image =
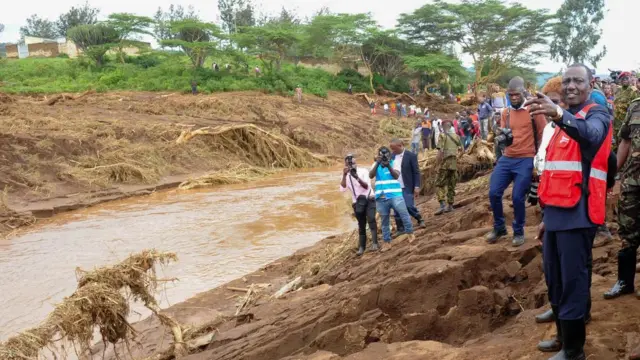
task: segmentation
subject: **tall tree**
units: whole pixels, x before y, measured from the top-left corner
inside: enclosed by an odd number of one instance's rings
[[[186,9],[180,5],[174,6],[176,5],[171,4],[166,12],[160,7],[159,7],[154,15],[154,20],[153,35],[163,48],[162,41],[167,40],[175,39],[176,33],[171,30],[171,23],[186,20],[200,20],[194,8],[190,6]]]
[[[107,24],[110,26],[118,33],[119,40],[116,46],[120,55],[121,62],[124,63],[124,47],[139,46],[140,42],[136,41],[139,35],[151,35],[150,27],[154,20],[148,17],[134,15],[129,13],[115,13],[108,16]]]
[[[93,24],[91,25],[82,25],[71,28],[67,31],[67,35],[84,54],[93,59],[99,67],[104,64],[104,57],[107,51],[116,45],[119,40],[119,34],[114,28],[106,24]]]
[[[441,53],[432,53],[421,56],[415,56],[411,55],[403,57],[405,65],[408,70],[416,73],[421,76],[426,76],[432,82],[424,85],[425,93],[428,88],[443,85],[446,87],[447,93],[451,93],[451,84],[454,80],[466,77],[467,73],[460,60],[452,56]]]
[[[56,26],[57,32],[60,37],[66,37],[68,29],[81,25],[89,25],[98,23],[97,17],[99,13],[100,9],[91,7],[87,1],[85,4],[77,7],[73,6],[68,12],[61,14],[56,22]]]
[[[255,12],[253,3],[249,0],[218,0],[218,7],[221,15],[222,25],[223,29],[229,34],[237,33],[238,29],[244,27],[255,26],[256,21],[255,18]]]
[[[410,39],[421,42],[433,49],[442,49],[446,44],[455,43],[461,47],[463,53],[468,54],[473,60],[475,71],[475,82],[480,85],[492,82],[511,66],[534,65],[542,54],[544,45],[550,33],[546,25],[551,18],[546,10],[531,10],[517,3],[507,4],[502,0],[463,0],[460,4],[447,3],[442,0],[435,0],[433,4],[428,4],[417,10],[412,14],[402,14],[399,23],[403,33]],[[483,66],[488,60],[491,64],[491,70],[486,76],[482,76]]]
[[[272,72],[274,63],[276,71],[281,70],[281,63],[285,58],[289,49],[300,43],[302,34],[301,36],[300,28],[291,24],[272,22],[258,27],[245,28],[234,37],[239,46],[249,49],[258,56],[267,72]]]
[[[224,38],[221,29],[216,25],[212,23],[207,23],[192,19],[187,19],[183,20],[170,22],[171,35],[171,39],[164,40],[160,43],[165,46],[178,47],[188,56],[195,68],[202,67],[207,57],[217,49],[217,43],[213,40]]]
[[[49,39],[53,39],[57,38],[57,33],[55,25],[53,22],[46,19],[41,18],[36,14],[34,14],[26,20],[26,25],[21,27],[19,31],[23,40],[25,36],[39,37]]]
[[[605,45],[599,50],[595,50],[602,36],[602,31],[600,24],[604,17],[604,0],[565,0],[555,15],[556,21],[553,26],[553,40],[550,45],[550,53],[553,59],[569,65],[573,63],[590,63],[595,67],[599,61],[603,58],[607,50]]]
[[[372,71],[381,75],[387,79],[393,80],[403,72],[403,60],[402,56],[407,54],[416,52],[413,46],[407,41],[398,37],[394,29],[372,33],[371,37],[366,40],[363,45],[363,51],[365,59],[371,59],[371,67]]]

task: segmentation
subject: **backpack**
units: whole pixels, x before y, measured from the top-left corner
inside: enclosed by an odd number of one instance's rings
[[[465,120],[461,120],[460,125],[460,126],[465,133],[466,133],[470,132],[471,128],[471,125],[467,119],[463,119]]]

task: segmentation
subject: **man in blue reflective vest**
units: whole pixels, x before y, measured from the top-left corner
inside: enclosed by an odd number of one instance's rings
[[[404,233],[409,234],[409,241],[413,242],[414,239],[412,222],[405,202],[403,196],[402,186],[398,180],[400,172],[394,169],[394,163],[392,159],[392,154],[389,148],[384,146],[379,149],[376,160],[371,169],[369,175],[371,179],[375,178],[375,189],[376,207],[381,219],[383,240],[385,245],[384,251],[389,248],[391,243],[390,214],[391,209],[400,216],[404,229]]]

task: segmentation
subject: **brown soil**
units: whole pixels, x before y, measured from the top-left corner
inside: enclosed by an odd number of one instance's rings
[[[532,317],[548,307],[540,252],[535,236],[535,226],[526,227],[526,245],[513,249],[506,239],[493,246],[485,244],[484,235],[490,230],[491,216],[487,199],[488,175],[459,185],[459,199],[454,213],[436,217],[431,215],[437,207],[436,201],[423,198],[417,203],[427,219],[427,228],[418,230],[416,242],[398,239],[389,251],[355,256],[355,238],[348,235],[329,238],[312,247],[270,264],[252,274],[173,306],[165,311],[191,330],[198,329],[189,338],[211,333],[206,342],[185,359],[192,360],[300,360],[477,359],[546,359],[550,356],[536,351],[536,343],[555,334],[551,324],[537,325]],[[593,320],[588,326],[587,353],[590,359],[623,359],[640,340],[640,303],[633,296],[606,303],[601,295],[613,281],[616,265],[615,253],[619,243],[616,239],[612,244],[594,249]],[[129,351],[118,347],[121,358],[144,359],[171,349],[171,335],[154,316],[134,325],[138,335]],[[229,289],[271,283],[251,305],[236,316],[236,303],[243,294]],[[276,300],[269,296],[299,274],[303,280],[301,289]],[[541,216],[538,207],[527,207],[528,224],[537,225]],[[504,203],[508,223],[513,219],[508,194]],[[115,359],[112,347],[106,351],[106,359]],[[339,253],[346,246],[345,258],[327,255]],[[101,355],[103,348],[97,347],[94,352]]]
[[[304,159],[282,159],[280,155],[302,156],[306,153],[324,154],[336,160],[350,151],[373,157],[371,148],[393,136],[380,126],[381,117],[370,118],[367,108],[352,96],[340,93],[330,93],[327,100],[307,95],[300,106],[290,98],[254,92],[230,93],[196,96],[177,94],[126,92],[100,94],[88,92],[80,95],[61,94],[43,98],[0,95],[0,191],[6,190],[6,205],[15,211],[0,214],[0,232],[5,233],[21,222],[15,218],[31,212],[37,217],[49,217],[56,213],[124,197],[143,194],[167,187],[174,187],[190,177],[203,175],[213,171],[222,171],[226,182],[233,180],[233,168],[242,173],[270,173],[262,170],[252,171],[250,167],[271,170],[283,167],[311,166],[318,163]],[[207,136],[196,136],[182,143],[175,142],[184,131],[198,129],[209,126],[211,134]],[[262,129],[272,134],[253,146]],[[241,128],[248,124],[256,125],[259,129]],[[221,134],[216,132],[222,127],[231,132]],[[276,152],[272,146],[281,146]],[[279,140],[284,143],[271,145]]]

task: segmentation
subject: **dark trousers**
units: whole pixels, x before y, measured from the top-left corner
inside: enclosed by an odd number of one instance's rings
[[[525,215],[525,201],[530,189],[532,179],[533,163],[533,158],[513,158],[502,156],[498,162],[491,175],[489,197],[494,219],[494,229],[500,230],[505,228],[505,221],[502,200],[504,192],[511,183],[513,183],[512,197],[514,212],[513,230],[515,235],[524,235]]]
[[[415,201],[413,189],[409,189],[403,188],[403,197],[409,213],[411,217],[415,218],[419,222],[423,220],[419,211],[415,205]],[[401,219],[399,215],[394,210],[394,216],[397,230],[400,232],[404,231],[404,227]]]
[[[368,199],[367,206],[365,211],[361,213],[355,213],[355,204],[353,205],[354,209],[354,213],[358,223],[359,235],[360,239],[364,239],[364,244],[362,243],[359,245],[364,246],[366,245],[366,228],[368,222],[372,236],[372,240],[376,240],[373,242],[377,242],[377,225],[375,216],[376,214],[376,203],[375,199]]]
[[[543,249],[543,262],[545,278],[547,285],[551,304],[558,307],[558,319],[563,320],[575,320],[584,319],[590,309],[590,292],[592,261],[592,248],[597,229],[595,228],[578,229],[566,231],[546,231],[544,236]]]

